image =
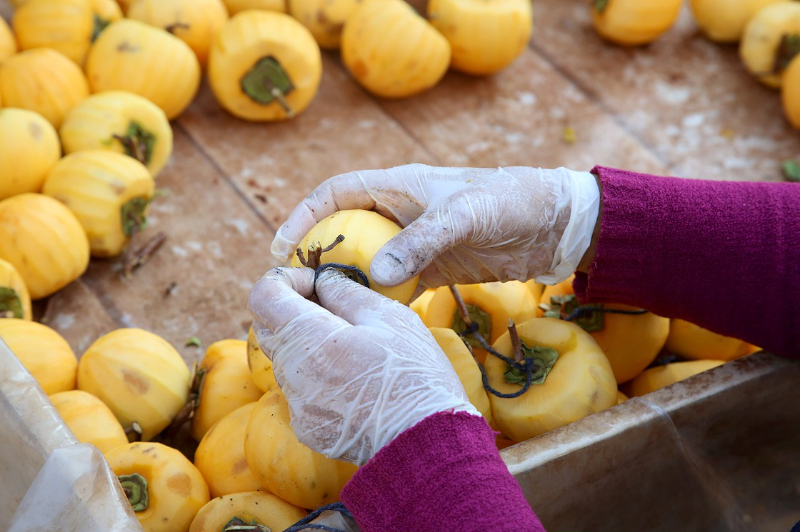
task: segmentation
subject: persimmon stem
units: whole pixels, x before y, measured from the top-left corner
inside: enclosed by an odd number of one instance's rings
[[[519,363],[523,362],[524,358],[524,353],[522,347],[521,341],[519,335],[513,319],[510,318],[508,328],[510,337],[512,345],[512,351],[514,360]]]
[[[457,309],[464,323],[468,329],[472,327],[473,323],[469,315],[468,309],[460,293],[457,288],[453,285],[449,285],[448,289],[449,288],[453,296],[456,303]]]

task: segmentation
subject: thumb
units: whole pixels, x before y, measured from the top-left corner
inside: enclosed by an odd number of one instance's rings
[[[449,202],[442,206],[426,212],[410,224],[383,246],[373,258],[370,268],[371,277],[380,285],[390,287],[399,285],[418,275],[426,268],[441,254],[464,242],[472,233],[476,222],[469,209],[459,208],[459,203]]]

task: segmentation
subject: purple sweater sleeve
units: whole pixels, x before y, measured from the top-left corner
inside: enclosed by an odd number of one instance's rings
[[[341,498],[364,532],[430,532],[452,530],[463,532],[545,532],[542,526],[526,501],[521,489],[504,464],[495,445],[495,434],[482,417],[463,413],[442,412],[429,417],[402,433],[356,473],[342,491]]]
[[[781,356],[800,357],[800,313],[795,306],[800,300],[800,185],[791,183],[723,182],[657,177],[601,167],[592,170],[601,179],[603,206],[602,220],[596,256],[589,273],[576,275],[575,288],[580,299],[596,302],[616,302],[646,308],[660,315],[685,319],[721,334],[740,338]]]

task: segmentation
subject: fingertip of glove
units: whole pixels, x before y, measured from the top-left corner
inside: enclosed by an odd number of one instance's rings
[[[370,273],[372,278],[377,284],[388,287],[396,286],[402,283],[405,279],[405,265],[403,260],[395,254],[390,251],[388,252],[382,252],[376,255],[373,260],[370,269]]]
[[[294,248],[289,240],[283,237],[279,230],[272,242],[270,249],[271,254],[277,259],[282,260],[287,260],[291,258]]]

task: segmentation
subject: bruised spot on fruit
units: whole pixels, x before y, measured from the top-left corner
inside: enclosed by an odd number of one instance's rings
[[[29,125],[29,130],[32,138],[37,142],[41,140],[42,132],[40,125],[32,121]]]
[[[180,472],[170,477],[167,481],[167,488],[171,491],[181,496],[189,496],[191,492],[191,480],[188,474]]]
[[[126,184],[121,181],[117,179],[113,179],[109,184],[112,190],[116,195],[120,196],[124,194],[126,190]]]
[[[353,65],[352,71],[353,75],[357,78],[365,78],[369,72],[368,68],[364,62],[358,59]]]
[[[127,41],[124,41],[117,45],[116,50],[122,53],[135,53],[139,51],[139,47],[133,45]]]
[[[234,464],[231,470],[231,475],[237,475],[242,473],[248,469],[248,465],[245,458],[243,458]]]
[[[136,372],[124,368],[122,371],[124,382],[136,393],[142,395],[148,391],[150,387],[149,381]]]

